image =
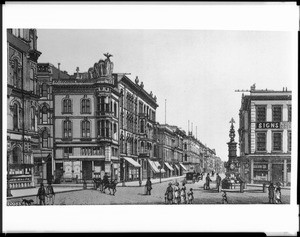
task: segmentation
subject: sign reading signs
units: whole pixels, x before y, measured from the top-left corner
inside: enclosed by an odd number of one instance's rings
[[[258,122],[260,123],[256,123],[256,129],[291,129],[291,122]]]

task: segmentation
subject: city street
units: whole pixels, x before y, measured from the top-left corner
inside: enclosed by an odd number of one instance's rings
[[[109,191],[107,189],[105,194],[100,192],[99,190],[94,190],[89,188],[86,190],[79,190],[57,193],[55,197],[54,205],[104,205],[127,204],[165,204],[164,195],[169,182],[164,182],[153,184],[153,188],[150,196],[144,194],[144,187],[118,187],[115,196],[109,195]],[[228,204],[268,204],[268,196],[267,189],[265,193],[262,192],[262,186],[256,187],[248,187],[249,191],[242,193],[238,192],[238,187],[235,192],[227,192]],[[194,204],[222,204],[222,192],[217,192],[215,188],[215,181],[211,184],[211,190],[203,190],[204,179],[194,184],[190,181],[186,185],[188,192],[190,188],[193,188],[194,194]],[[287,205],[290,201],[290,190],[282,189],[282,203]],[[9,199],[9,202],[20,202],[22,198],[15,198]],[[32,196],[27,197],[33,199],[36,205],[36,198]],[[183,185],[180,181],[180,187]],[[172,180],[173,184],[176,179]],[[211,179],[214,181],[214,177]]]

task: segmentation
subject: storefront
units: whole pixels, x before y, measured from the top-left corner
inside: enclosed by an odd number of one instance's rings
[[[176,164],[174,164],[173,168],[174,166],[175,176],[180,176],[181,175],[180,171],[180,167]]]
[[[185,167],[186,166],[181,163],[179,163],[180,167],[180,174],[183,175],[189,170]]]
[[[142,166],[136,161],[132,158],[128,157],[124,157],[122,163],[125,170],[124,177],[123,176],[122,181],[130,181],[139,180],[141,176],[141,168]]]
[[[283,184],[285,186],[290,186],[291,181],[290,177],[291,169],[290,157],[288,156],[275,156],[267,155],[269,156],[258,157],[258,156],[250,158],[250,174],[249,172],[251,183],[266,183],[271,182],[275,183],[279,182]]]
[[[160,163],[157,161],[153,161],[149,159],[148,160],[149,166],[151,170],[150,175],[149,177],[152,178],[161,178],[159,177],[163,178],[166,171],[165,171],[163,167],[161,167]]]
[[[174,175],[173,174],[174,170],[168,162],[165,162],[166,172],[166,177],[170,177]]]

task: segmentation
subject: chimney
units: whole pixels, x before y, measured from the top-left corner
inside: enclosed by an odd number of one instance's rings
[[[58,79],[60,79],[60,63],[58,63]]]

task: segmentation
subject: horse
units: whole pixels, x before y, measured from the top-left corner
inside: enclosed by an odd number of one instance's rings
[[[111,190],[113,191],[113,195],[115,195],[116,191],[117,191],[116,188],[117,183],[116,180],[114,180],[109,183],[103,185],[103,193],[104,191],[104,194],[107,187],[110,193],[109,193],[111,196]]]

